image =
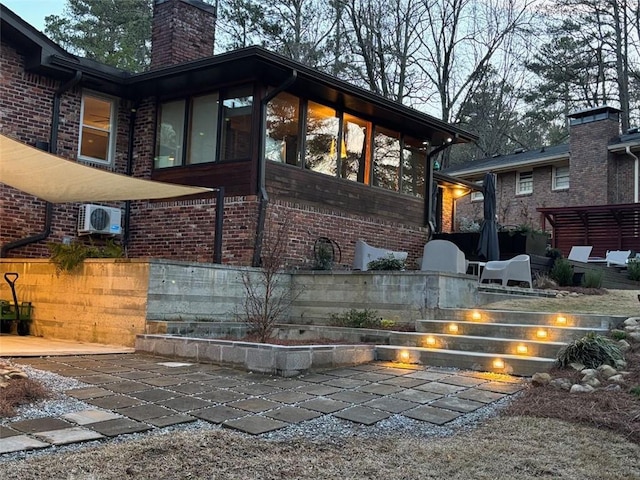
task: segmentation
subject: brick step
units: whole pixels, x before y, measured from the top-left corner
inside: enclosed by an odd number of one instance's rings
[[[467,336],[500,338],[518,340],[529,340],[566,343],[583,336],[592,331],[604,334],[609,329],[597,328],[559,327],[554,326],[521,324],[517,323],[484,323],[464,321],[430,320],[418,320],[415,327],[420,333],[443,334],[453,334]]]
[[[417,363],[427,365],[458,368],[523,376],[530,376],[537,372],[546,371],[556,363],[554,358],[513,355],[506,354],[502,355],[480,352],[472,352],[414,347],[386,346],[376,346],[377,360],[402,362],[403,363]]]
[[[517,312],[506,310],[489,310],[480,308],[470,309],[462,309],[444,308],[431,311],[431,315],[435,320],[470,321],[482,323],[497,323],[542,325],[562,327],[564,326],[571,327],[605,329],[614,328],[622,323],[628,317],[624,316],[568,313],[532,312]]]

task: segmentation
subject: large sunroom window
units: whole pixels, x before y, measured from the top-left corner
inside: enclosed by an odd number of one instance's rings
[[[267,104],[266,123],[265,128],[266,132],[265,137],[265,155],[266,159],[277,162],[293,165],[299,165],[299,127],[300,101],[298,97],[287,93],[280,93]]]
[[[337,158],[340,148],[338,144],[340,121],[335,110],[329,107],[309,101],[307,109],[305,147],[305,168],[325,174],[336,176],[337,170]]]
[[[251,158],[251,133],[253,113],[253,103],[252,86],[249,85],[221,92],[217,92],[161,103],[158,107],[158,117],[154,168],[160,168],[235,160],[247,160]]]
[[[425,185],[426,148],[422,141],[405,135],[402,153],[402,193],[420,197],[424,197]]]
[[[398,191],[400,180],[400,133],[380,127],[376,127],[374,139],[373,166],[373,185],[382,187],[391,190]]]
[[[367,153],[370,149],[370,145],[372,129],[371,123],[349,114],[344,114],[343,121],[343,136],[340,154],[340,177],[362,183],[369,183],[367,164]]]

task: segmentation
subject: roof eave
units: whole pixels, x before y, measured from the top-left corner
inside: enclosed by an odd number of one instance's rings
[[[489,172],[500,173],[517,170],[526,167],[537,167],[556,164],[562,161],[569,160],[569,152],[565,153],[538,159],[517,162],[510,162],[507,164],[489,167],[483,167],[454,171],[450,173],[458,177],[466,177]]]

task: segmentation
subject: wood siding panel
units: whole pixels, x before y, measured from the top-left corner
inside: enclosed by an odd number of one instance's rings
[[[269,195],[280,200],[312,204],[341,210],[347,213],[373,217],[388,221],[402,223],[414,226],[423,226],[423,214],[424,210],[423,199],[412,197],[357,183],[298,168],[267,162],[266,173],[266,184]]]
[[[188,185],[210,187],[225,186],[225,196],[243,196],[256,194],[256,171],[251,161],[239,161],[233,162],[205,164],[154,170],[152,180]]]

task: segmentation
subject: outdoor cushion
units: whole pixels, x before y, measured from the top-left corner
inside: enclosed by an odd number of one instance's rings
[[[356,270],[367,271],[369,262],[390,257],[395,259],[405,261],[408,255],[407,252],[394,251],[387,249],[373,247],[361,240],[357,240],[356,243],[355,253],[353,265],[353,269]]]
[[[468,263],[464,254],[455,244],[449,241],[437,239],[426,243],[423,250],[423,255],[420,267],[421,271],[434,271],[466,274]]]
[[[607,266],[611,266],[626,267],[627,265],[627,261],[631,254],[630,250],[623,251],[619,250],[614,250],[616,251],[611,251],[607,252],[606,257]]]
[[[480,283],[493,280],[499,280],[502,286],[507,286],[509,281],[522,282],[526,282],[532,289],[532,282],[530,264],[530,256],[522,254],[515,257],[509,260],[501,261],[487,261],[480,278]]]
[[[569,254],[568,259],[574,261],[583,263],[587,263],[589,260],[589,256],[592,250],[593,246],[573,246]]]

